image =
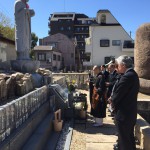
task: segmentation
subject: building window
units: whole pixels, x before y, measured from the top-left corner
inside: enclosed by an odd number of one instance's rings
[[[101,16],[101,22],[102,24],[106,24],[106,16],[107,15],[103,14]]]
[[[60,27],[60,30],[63,31],[64,29],[64,27]]]
[[[68,22],[71,22],[71,20],[69,19],[65,20]]]
[[[71,28],[70,25],[68,28],[67,26],[67,30],[69,30],[70,32]]]
[[[61,58],[59,54],[58,56],[58,61],[60,61],[60,57]]]
[[[56,60],[56,54],[53,54],[53,60]]]
[[[124,41],[123,48],[134,48],[134,43],[131,41]]]
[[[46,54],[42,53],[38,53],[38,60],[41,61],[45,61],[46,59]]]
[[[90,21],[89,19],[88,24],[91,24],[91,20]]]
[[[121,41],[119,40],[112,40],[112,45],[115,46],[120,46],[121,45]]]
[[[109,47],[109,40],[100,40],[100,47]]]

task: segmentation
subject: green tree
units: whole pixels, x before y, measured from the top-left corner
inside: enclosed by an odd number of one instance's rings
[[[3,36],[12,40],[16,39],[15,38],[15,30],[11,23],[11,19],[5,15],[1,12],[0,13],[0,32]]]
[[[32,32],[31,35],[31,49],[30,56],[33,60],[34,58],[34,51],[33,50],[36,45],[37,45],[38,39],[37,35],[36,34]]]

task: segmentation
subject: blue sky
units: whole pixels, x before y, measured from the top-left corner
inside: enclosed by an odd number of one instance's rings
[[[38,37],[42,38],[48,35],[48,19],[50,15],[51,14],[55,12],[70,12],[83,13],[89,16],[90,17],[96,17],[96,14],[98,10],[103,9],[107,9],[111,11],[111,12],[128,33],[131,31],[132,33],[132,37],[134,40],[136,32],[136,31],[139,26],[144,23],[150,22],[150,10],[149,8],[150,4],[150,0],[29,0],[29,2],[30,8],[34,9],[35,13],[35,15],[32,19],[32,32],[35,32]],[[1,11],[6,14],[9,18],[11,18],[13,25],[14,23],[14,4],[15,0],[0,0],[0,11]]]

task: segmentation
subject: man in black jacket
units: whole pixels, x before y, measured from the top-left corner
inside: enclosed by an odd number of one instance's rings
[[[102,74],[103,72],[105,79],[105,81],[108,81],[109,77],[109,73],[110,72],[106,71],[106,67],[107,66],[103,65],[101,67]]]
[[[118,133],[118,141],[119,145],[118,147],[114,147],[114,149],[125,150],[136,150],[134,135],[134,127],[136,122],[137,114],[137,97],[139,89],[139,79],[137,73],[133,70],[132,66],[133,67],[132,59],[129,57],[125,55],[121,56],[116,59],[117,66],[118,65],[117,69],[118,73],[123,74],[118,82],[116,82],[114,86],[113,93],[110,98],[109,101],[111,101],[115,111],[115,115],[116,125]]]

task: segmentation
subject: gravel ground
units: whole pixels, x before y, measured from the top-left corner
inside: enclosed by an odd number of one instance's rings
[[[75,124],[74,126],[72,139],[71,143],[70,150],[85,150],[86,148],[86,132],[85,125],[83,124]],[[87,95],[87,100],[88,100],[87,102],[89,103],[88,96],[89,98],[89,92],[84,90],[78,90],[82,93],[86,93]],[[91,109],[88,107],[89,110],[88,111]]]
[[[86,148],[86,138],[85,129],[85,125],[75,125],[73,132],[73,134],[71,143],[70,150],[85,150]]]

